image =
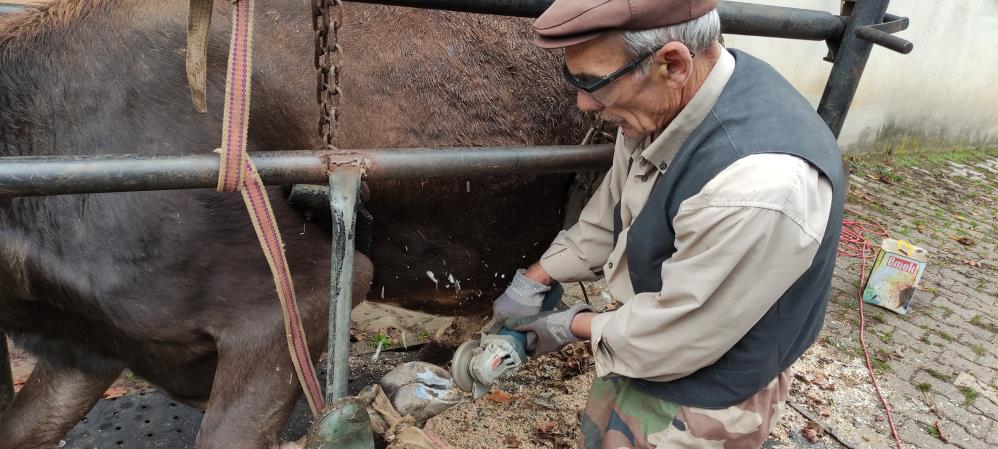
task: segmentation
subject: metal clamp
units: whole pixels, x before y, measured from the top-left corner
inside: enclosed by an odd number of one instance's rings
[[[855,35],[859,38],[902,54],[909,54],[913,49],[913,43],[905,39],[893,35],[893,34],[907,29],[909,24],[909,19],[906,17],[901,17],[889,14],[885,14],[882,23],[878,24],[859,27],[855,30]]]

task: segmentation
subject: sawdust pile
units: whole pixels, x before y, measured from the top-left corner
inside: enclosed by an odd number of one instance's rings
[[[473,402],[470,397],[427,422],[426,428],[455,447],[492,449],[505,448],[574,448],[578,437],[578,415],[585,408],[588,391],[594,376],[591,355],[586,344],[574,344],[565,348],[559,353],[530,360],[519,373],[497,383],[489,394]]]

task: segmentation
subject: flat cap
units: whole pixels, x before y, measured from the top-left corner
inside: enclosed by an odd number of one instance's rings
[[[718,0],[555,0],[552,4],[533,24],[536,35],[534,42],[537,46],[544,48],[561,48],[581,43],[594,38],[604,32],[615,30],[640,30],[656,28],[677,24],[698,18],[717,7]]]

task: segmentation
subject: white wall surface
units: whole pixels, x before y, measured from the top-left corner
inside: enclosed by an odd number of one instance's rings
[[[998,141],[998,0],[892,0],[888,13],[910,18],[910,27],[897,35],[914,42],[914,51],[906,56],[875,46],[840,137],[843,146],[869,141],[887,124],[911,133],[931,135],[947,141],[964,142]],[[726,35],[726,46],[744,50],[770,63],[816,106],[820,98],[832,64],[821,60],[828,52],[824,43],[744,36]],[[838,12],[840,0],[747,0],[757,3]]]

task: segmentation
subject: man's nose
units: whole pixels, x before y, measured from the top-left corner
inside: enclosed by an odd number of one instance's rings
[[[584,112],[597,112],[603,109],[603,105],[597,101],[589,94],[581,90],[577,90],[577,105],[580,110]]]

